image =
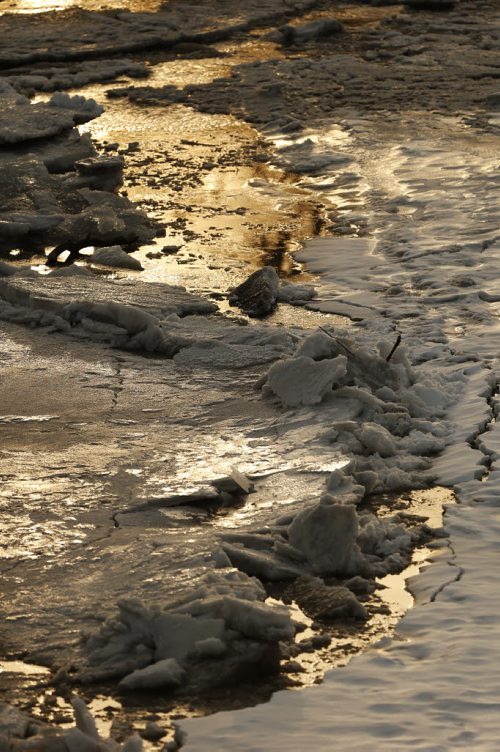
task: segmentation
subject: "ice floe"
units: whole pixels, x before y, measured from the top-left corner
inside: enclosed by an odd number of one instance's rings
[[[0,726],[2,730],[2,748],[7,752],[25,752],[36,749],[52,752],[59,750],[63,752],[97,752],[97,750],[113,752],[142,752],[142,741],[138,734],[131,735],[122,745],[110,738],[104,739],[99,735],[94,718],[81,698],[75,694],[71,701],[75,722],[74,727],[63,729],[49,724],[32,717],[5,703],[0,704]]]
[[[83,662],[79,672],[79,680],[86,683],[119,677],[123,689],[142,689],[158,687],[198,691],[208,683],[212,685],[232,683],[255,670],[272,672],[278,669],[278,641],[293,639],[296,629],[287,609],[271,607],[263,602],[266,596],[265,590],[257,580],[237,571],[216,570],[206,575],[204,583],[186,597],[168,604],[164,610],[149,609],[138,601],[120,601],[118,617],[107,620],[98,632],[83,640]]]
[[[6,101],[0,113],[0,161],[4,178],[0,192],[2,207],[0,214],[0,247],[4,250],[27,247],[42,250],[47,247],[64,245],[73,252],[92,243],[102,245],[145,242],[153,238],[157,230],[151,220],[125,197],[115,195],[114,191],[122,182],[123,161],[121,157],[98,157],[87,135],[79,135],[74,125],[98,116],[103,109],[93,100],[76,95],[54,94],[49,103],[31,103],[25,98],[20,99],[11,86],[5,85]]]

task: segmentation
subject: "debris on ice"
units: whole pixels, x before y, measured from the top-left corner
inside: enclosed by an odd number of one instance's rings
[[[232,290],[229,299],[230,305],[236,305],[251,317],[262,317],[270,313],[275,307],[278,299],[279,279],[276,271],[273,267],[267,266],[250,275],[244,282]]]
[[[286,590],[283,596],[286,600],[293,599],[310,618],[321,621],[332,621],[354,619],[366,619],[367,613],[365,608],[350,589],[344,586],[328,586],[318,577],[303,575],[294,581]]]
[[[69,729],[51,725],[29,715],[6,703],[0,703],[0,712],[1,746],[3,752],[17,752],[33,750],[41,750],[45,752],[142,752],[142,740],[137,734],[133,734],[121,745],[112,738],[102,739],[98,733],[95,720],[81,698],[75,695],[71,700],[75,719],[75,726]]]
[[[304,23],[294,26],[289,24],[279,27],[276,31],[268,33],[265,38],[271,41],[275,41],[285,45],[289,45],[293,44],[298,45],[328,37],[334,34],[341,32],[343,28],[341,24],[338,20],[331,18],[326,18]]]

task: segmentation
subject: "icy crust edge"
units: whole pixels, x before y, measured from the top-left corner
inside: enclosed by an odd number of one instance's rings
[[[429,362],[413,368],[409,351],[402,345],[396,352],[385,339],[374,350],[370,334],[321,331],[300,338],[294,352],[271,366],[265,379],[267,398],[283,400],[270,379],[278,366],[291,373],[290,388],[299,382],[301,389],[317,389],[310,365],[333,364],[336,383],[320,393],[321,407],[299,406],[298,417],[310,419],[320,409],[319,435],[325,440],[323,423],[328,424],[327,442],[352,459],[328,477],[325,494],[302,509],[266,528],[222,535],[221,552],[214,552],[215,571],[207,576],[201,590],[186,595],[182,603],[167,604],[160,612],[141,603],[120,602],[118,617],[108,620],[98,632],[84,639],[80,682],[120,678],[123,689],[162,685],[173,690],[200,688],[200,665],[216,676],[230,678],[229,666],[242,665],[235,643],[249,641],[246,651],[270,650],[270,644],[294,638],[294,626],[288,615],[263,603],[266,594],[260,582],[288,580],[302,584],[298,590],[311,602],[312,592],[317,613],[365,618],[364,609],[351,592],[322,585],[322,578],[373,578],[401,570],[411,561],[412,551],[422,540],[447,534],[442,530],[432,531],[422,522],[409,527],[406,519],[397,513],[382,520],[358,506],[369,492],[397,491],[431,483],[434,476],[429,454],[441,452],[454,429],[444,417],[465,388],[471,366],[457,363],[445,376]],[[350,412],[351,420],[336,420],[340,401]],[[180,631],[188,644],[180,643],[175,635]]]
[[[477,466],[466,450],[461,460],[474,479],[456,486],[459,504],[447,507],[445,513],[446,539],[434,541],[429,566],[407,583],[415,598],[415,606],[399,622],[393,638],[385,638],[362,655],[353,659],[347,667],[328,672],[323,685],[307,691],[299,698],[293,693],[277,692],[266,706],[219,714],[209,718],[185,721],[181,728],[186,734],[186,749],[198,749],[203,737],[205,750],[245,749],[284,750],[306,741],[320,751],[330,749],[332,737],[340,744],[368,751],[379,738],[391,749],[412,742],[439,744],[445,749],[455,748],[457,738],[455,733],[463,718],[463,710],[475,689],[474,707],[480,710],[486,680],[482,669],[476,675],[471,670],[471,662],[493,666],[491,655],[492,606],[497,596],[494,582],[484,583],[484,570],[492,567],[499,522],[490,508],[498,506],[498,494],[493,492],[498,473],[485,474],[482,484],[475,476]],[[487,402],[496,386],[492,371],[475,362],[463,365],[463,387],[458,399],[447,409],[449,442],[468,436],[463,446],[468,447],[487,431],[493,414]],[[484,713],[476,726],[473,716],[470,736],[493,749],[496,743],[496,723],[485,722]],[[438,477],[448,462],[445,452],[434,461],[434,473]],[[428,713],[429,705],[441,701],[445,715]],[[477,638],[483,622],[489,635],[484,644]],[[424,713],[427,719],[424,733],[421,722]],[[415,706],[415,713],[408,715],[409,705]],[[470,401],[476,425],[472,427]],[[315,726],[315,718],[321,719],[321,728]],[[471,621],[476,625],[471,638]],[[479,596],[479,590],[485,595],[484,603]],[[383,693],[383,703],[375,701]],[[333,707],[337,711],[332,715],[327,711]],[[478,412],[476,402],[483,406]]]
[[[132,734],[122,745],[111,738],[103,739],[99,734],[95,720],[82,699],[75,695],[71,701],[74,714],[75,723],[74,727],[67,729],[58,728],[34,718],[6,703],[0,703],[0,743],[4,752],[25,752],[36,749],[48,751],[55,750],[62,752],[141,752],[143,745],[141,737],[137,734]],[[176,728],[174,738],[180,743],[181,734]],[[171,744],[170,749],[174,750],[178,748],[179,743]]]

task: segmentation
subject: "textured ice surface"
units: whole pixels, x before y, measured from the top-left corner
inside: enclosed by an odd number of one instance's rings
[[[75,695],[71,702],[74,714],[75,726],[70,728],[62,729],[43,722],[28,715],[5,703],[0,704],[0,722],[4,733],[3,742],[6,750],[33,749],[42,749],[48,752],[54,752],[61,749],[70,752],[94,752],[108,750],[112,752],[142,752],[142,739],[136,734],[131,735],[122,746],[111,738],[105,739],[98,734],[95,720],[82,699]]]
[[[136,78],[148,77],[148,70],[144,64],[126,59],[120,60],[99,60],[80,61],[66,68],[61,65],[37,67],[36,73],[25,72],[9,76],[9,82],[18,92],[27,91],[58,92],[66,89],[80,87],[92,82],[109,81],[121,75],[126,75]]]
[[[188,733],[187,749],[237,749],[286,750],[309,744],[313,734],[315,749],[330,750],[332,737],[339,746],[366,752],[375,748],[397,750],[404,748],[452,750],[464,745],[493,751],[497,743],[497,719],[490,709],[498,692],[496,665],[498,642],[495,638],[497,589],[494,578],[484,579],[484,572],[494,568],[495,552],[490,541],[499,534],[497,514],[491,507],[467,506],[449,509],[446,523],[452,539],[457,566],[448,554],[448,563],[425,570],[426,596],[419,607],[409,611],[398,627],[395,640],[387,641],[349,664],[348,668],[330,672],[322,686],[303,693],[277,693],[268,705],[233,713],[222,713],[200,721],[183,722],[183,727]]]
[[[92,255],[91,260],[94,263],[121,268],[126,268],[140,271],[143,268],[139,260],[130,256],[119,246],[109,246],[96,249]]]
[[[117,53],[159,47],[168,47],[183,41],[201,40],[210,42],[240,30],[260,26],[277,16],[286,16],[290,10],[290,3],[286,0],[275,0],[268,9],[256,0],[245,0],[236,7],[230,2],[223,7],[215,0],[211,0],[200,7],[190,4],[188,9],[168,6],[160,13],[131,13],[125,10],[110,14],[103,12],[93,12],[75,8],[57,18],[52,14],[39,17],[32,15],[24,16],[21,30],[17,18],[8,14],[0,15],[0,36],[5,40],[0,56],[0,62],[12,66],[41,61],[62,61],[111,56]],[[299,12],[315,6],[314,0],[295,0],[294,6]]]
[[[260,583],[242,573],[222,571],[206,575],[202,585],[183,598],[169,604],[165,610],[148,608],[139,601],[131,600],[119,601],[119,615],[107,620],[97,632],[87,637],[83,650],[83,664],[80,671],[80,679],[85,682],[121,677],[120,687],[127,690],[157,688],[174,689],[181,685],[198,686],[204,681],[199,676],[207,673],[208,682],[221,683],[247,669],[247,648],[251,660],[259,661],[272,652],[276,655],[276,645],[279,641],[293,639],[295,627],[286,608],[274,608],[263,602],[266,595]],[[271,661],[268,668],[270,673],[276,669],[275,661]],[[209,658],[216,662],[207,669],[206,662]]]
[[[498,477],[495,434],[496,388],[498,380],[497,269],[498,204],[493,195],[498,182],[489,145],[451,139],[461,131],[461,125],[448,119],[449,132],[413,134],[407,143],[389,145],[380,137],[376,156],[372,146],[363,152],[370,126],[367,121],[352,122],[348,116],[344,124],[360,149],[353,171],[370,175],[362,190],[372,197],[370,223],[377,228],[377,239],[341,237],[312,240],[300,255],[302,262],[319,274],[318,298],[308,305],[349,315],[377,340],[387,339],[380,355],[386,358],[390,351],[388,319],[401,333],[413,363],[406,382],[372,384],[372,391],[354,384],[333,391],[333,395],[363,401],[368,415],[360,411],[354,421],[334,422],[332,435],[356,456],[342,472],[360,483],[400,487],[408,476],[424,471],[442,483],[455,487],[462,505],[447,509],[445,520],[450,545],[436,547],[432,565],[410,583],[418,605],[405,615],[392,639],[386,640],[342,669],[329,673],[323,686],[301,694],[279,693],[265,706],[184,723],[188,736],[186,749],[286,750],[304,748],[329,751],[333,746],[357,751],[414,749],[448,751],[463,748],[496,750],[499,726],[492,709],[497,707],[499,688],[495,665],[500,648],[497,634],[495,562],[498,533]],[[360,518],[357,544],[370,550],[402,552],[410,543],[403,528],[377,532],[381,521]],[[301,346],[310,357],[332,358],[333,348],[319,333]],[[331,331],[352,350],[354,344]],[[387,406],[373,419],[382,402]],[[418,469],[418,454],[425,462]]]
[[[11,85],[2,83],[2,107],[0,111],[0,162],[3,183],[0,187],[0,250],[25,248],[42,252],[45,247],[56,246],[61,252],[67,249],[73,252],[89,244],[104,245],[147,242],[155,236],[154,223],[128,199],[113,193],[122,182],[123,161],[121,157],[98,157],[88,136],[79,134],[74,125],[96,118],[104,109],[93,100],[79,95],[70,96],[64,93],[55,93],[48,103],[30,101],[17,93]]]
[[[333,359],[317,362],[305,356],[300,356],[295,358],[277,363],[272,366],[268,373],[265,387],[267,391],[276,395],[286,407],[294,407],[301,405],[313,405],[322,401],[326,394],[332,390],[333,385],[346,374],[346,360],[343,355]]]
[[[103,368],[102,384],[85,375],[90,390],[106,389],[113,394],[105,428],[123,426],[115,442],[128,464],[142,441],[151,441],[158,465],[164,470],[163,452],[149,436],[162,430],[161,422],[138,427],[137,411],[150,385],[180,417],[174,429],[186,438],[185,426],[196,427],[198,444],[189,450],[190,465],[180,475],[182,485],[197,484],[203,463],[205,476],[212,477],[211,454],[246,453],[246,461],[272,465],[281,452],[283,467],[299,471],[344,465],[329,477],[322,505],[341,503],[357,523],[357,536],[350,546],[382,569],[407,557],[413,541],[400,518],[382,522],[354,508],[365,492],[399,490],[438,480],[457,486],[464,503],[483,501],[489,516],[475,510],[478,533],[467,515],[449,511],[451,542],[471,578],[471,589],[462,589],[461,568],[446,554],[415,588],[424,607],[408,615],[395,642],[355,663],[337,680],[313,695],[292,700],[282,730],[287,747],[330,748],[332,739],[345,748],[373,749],[374,739],[385,749],[472,746],[495,749],[490,703],[483,701],[485,685],[495,698],[498,687],[492,672],[479,687],[470,680],[469,667],[486,661],[484,644],[474,627],[494,620],[494,588],[483,575],[494,568],[498,474],[494,449],[483,432],[493,415],[498,353],[498,213],[494,199],[498,181],[492,144],[484,145],[455,118],[427,120],[401,111],[377,120],[345,112],[341,137],[309,135],[278,145],[282,165],[302,173],[301,186],[335,205],[337,237],[313,241],[301,257],[312,273],[321,273],[315,307],[346,314],[362,325],[349,334],[330,329],[306,342],[303,333],[235,326],[222,319],[182,321],[196,303],[181,293],[170,310],[174,292],[152,287],[153,307],[139,299],[145,288],[133,285],[85,284],[57,288],[57,280],[9,279],[2,288],[4,318],[34,326],[50,326],[90,340],[175,355],[174,361],[150,362],[148,377],[138,365],[126,384],[137,383],[123,424],[113,411],[123,396],[124,360],[117,360],[112,376]],[[125,508],[114,519],[133,531],[134,522],[147,520],[149,534],[136,538],[118,527],[111,537],[133,563],[126,587],[142,587],[148,615],[165,582],[150,582],[150,554],[192,583],[208,560],[199,553],[201,536],[186,539],[183,553],[170,544],[187,516],[160,508],[179,480],[169,457],[171,476],[149,506],[133,507],[136,481],[132,473],[121,484],[111,475]],[[249,530],[246,538],[221,544],[241,568],[255,566],[264,580],[279,562],[302,572],[316,555],[310,539],[318,537],[318,526],[305,524],[304,501],[316,511],[319,494],[300,484],[287,486],[285,473],[256,497],[262,519],[274,522],[264,503],[288,503],[288,523],[270,541]],[[314,370],[328,369],[328,361],[344,358],[345,370],[318,408],[301,403],[277,413],[271,400],[253,401],[247,391],[234,389],[250,367],[285,356],[284,364],[308,357]],[[380,78],[376,106],[380,111],[387,72],[396,68],[343,55],[327,66],[321,58],[308,65],[301,59],[280,60],[275,65],[284,87],[299,75],[315,76],[318,91],[354,88],[373,75]],[[258,607],[249,614],[230,590],[211,601],[206,591],[178,608],[193,618],[227,619],[246,634],[242,650],[249,653],[253,638],[286,633],[285,625],[266,622]],[[94,47],[169,43],[152,35],[148,17],[113,16],[104,30],[101,17],[80,14],[82,33],[92,27]],[[70,227],[79,240],[96,231],[105,243],[122,242],[119,216],[97,210]],[[110,629],[101,648],[141,664],[154,660],[143,613],[129,631],[145,639],[131,652]],[[396,63],[403,96],[412,91],[410,70],[442,69],[441,50],[413,58],[414,49]],[[21,212],[6,219],[5,231],[19,237],[59,221],[50,201],[50,213]],[[65,38],[46,51],[46,28],[38,29],[29,49],[7,35],[3,56],[63,55]],[[276,697],[268,724],[252,709],[248,744],[277,749],[273,710],[288,701]],[[192,404],[176,405],[176,380],[188,376],[194,399],[219,401],[221,412],[197,412]],[[246,725],[229,722],[229,741],[202,731],[202,748],[246,747]],[[492,57],[487,48],[471,74],[480,89]],[[61,598],[51,594],[51,613],[44,614],[44,627],[48,632],[61,612]],[[111,607],[96,583],[85,582],[89,591],[104,611]],[[107,559],[109,580],[119,580],[114,554]],[[71,40],[78,55],[89,53],[85,37]],[[476,726],[466,726],[463,715],[485,711]],[[208,643],[230,673],[230,659],[222,661],[221,641]],[[250,406],[256,419],[251,435],[243,427]],[[243,66],[237,75],[252,88],[256,80]],[[225,424],[223,414],[238,402],[237,418]],[[226,566],[229,560],[218,550],[213,561]],[[464,28],[454,25],[449,36],[461,38]],[[114,34],[119,20],[130,39]],[[344,237],[369,230],[372,237]],[[245,520],[243,508],[229,522]],[[88,606],[88,591],[75,589]],[[404,343],[393,352],[399,330]],[[270,104],[278,106],[279,86]],[[76,439],[70,452],[81,452]],[[395,45],[408,43],[397,34]],[[24,593],[17,593],[20,612]],[[262,645],[252,646],[263,657]]]
[[[289,543],[303,553],[310,564],[313,572],[317,574],[330,575],[348,575],[355,573],[351,570],[357,566],[352,560],[357,552],[355,546],[358,530],[358,523],[355,508],[350,505],[321,504],[297,515],[289,529]]]

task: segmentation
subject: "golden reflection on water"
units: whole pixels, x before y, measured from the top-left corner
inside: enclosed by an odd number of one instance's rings
[[[20,660],[0,660],[0,673],[5,672],[26,675],[47,675],[50,673],[49,669],[43,666],[25,663]]]
[[[11,0],[0,7],[0,15],[6,13],[16,13],[27,14],[54,11],[60,11],[73,8],[80,8],[91,11],[113,9],[129,10],[133,12],[153,12],[158,11],[162,4],[162,0],[106,0],[106,3],[101,0]]]

